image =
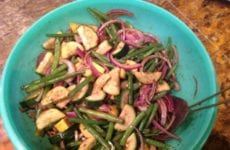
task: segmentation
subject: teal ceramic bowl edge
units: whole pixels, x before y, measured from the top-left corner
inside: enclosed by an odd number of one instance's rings
[[[73,3],[79,3],[82,1],[86,1],[84,0],[78,0],[80,1],[76,1],[69,3],[68,3],[54,10],[53,10],[39,19],[27,30],[26,34],[22,35],[14,47],[5,65],[0,83],[0,94],[2,102],[0,106],[0,110],[4,124],[5,127],[9,137],[12,142],[17,149],[26,149],[24,148],[28,146],[27,145],[23,140],[19,139],[15,130],[11,125],[11,122],[12,118],[8,118],[7,115],[7,111],[4,107],[5,102],[6,103],[3,99],[4,99],[4,85],[6,85],[8,81],[5,77],[7,72],[7,69],[10,65],[14,58],[16,49],[19,49],[21,41],[22,42],[24,42],[23,39],[27,34],[28,32],[32,32],[32,28],[36,27],[38,23],[39,24],[40,24],[44,21],[42,20],[48,19],[51,15],[52,17],[52,13],[60,11],[66,7],[67,7]],[[209,71],[211,72],[215,72],[210,74],[212,78],[212,85],[209,86],[212,87],[213,92],[216,92],[218,88],[216,78],[215,70],[211,60],[205,48],[201,42],[193,32],[179,19],[173,15],[169,12],[153,4],[144,1],[138,0],[129,0],[127,1],[132,1],[132,3],[137,3],[137,6],[139,2],[147,4],[144,6],[149,7],[153,7],[153,8],[158,10],[159,11],[164,15],[168,16],[174,19],[176,23],[180,25],[184,30],[184,31],[189,33],[190,35],[194,37],[195,42],[200,46],[203,51],[202,55],[205,57],[209,65]],[[195,149],[201,149],[204,144],[206,141],[213,127],[214,122],[216,117],[217,109],[213,109],[212,113],[212,117],[209,125],[205,133],[199,142],[194,148]],[[217,98],[216,97],[213,102],[217,102]]]

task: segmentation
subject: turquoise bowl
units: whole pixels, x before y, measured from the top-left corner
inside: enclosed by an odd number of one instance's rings
[[[134,13],[135,17],[130,18],[126,17],[123,18],[131,23],[137,28],[143,31],[152,33],[158,36],[164,44],[169,36],[171,36],[179,51],[179,65],[176,72],[182,89],[178,92],[174,92],[175,95],[182,97],[190,104],[217,91],[217,86],[215,70],[208,54],[201,42],[191,30],[181,21],[170,13],[163,9],[147,2],[139,0],[83,0],[78,0],[62,6],[52,11],[44,16],[35,23],[28,30],[19,40],[12,51],[6,63],[1,80],[1,106],[0,104],[2,118],[7,132],[16,149],[47,149],[51,146],[46,138],[40,138],[35,136],[35,127],[33,122],[24,114],[19,111],[19,103],[25,95],[20,89],[20,86],[39,77],[34,73],[36,58],[41,51],[41,44],[46,38],[45,33],[53,33],[61,29],[68,29],[68,22],[76,21],[82,23],[97,23],[87,11],[87,7],[94,7],[103,11],[109,10],[115,8],[126,9]],[[189,115],[184,123],[174,132],[181,137],[181,141],[170,140],[168,143],[173,145],[177,150],[200,150],[211,132],[216,115],[216,107]],[[195,86],[193,76],[198,80],[198,93],[196,97],[193,97]],[[218,100],[214,98],[204,104],[211,104]]]

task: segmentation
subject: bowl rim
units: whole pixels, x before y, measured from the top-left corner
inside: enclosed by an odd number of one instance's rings
[[[54,14],[59,12],[68,7],[77,3],[79,6],[82,2],[86,2],[86,0],[79,0],[77,1],[73,1],[60,6],[48,12],[44,15],[35,21],[27,30],[17,41],[9,55],[3,70],[0,82],[0,100],[2,100],[2,104],[0,106],[0,114],[1,114],[4,126],[8,135],[8,136],[16,149],[24,149],[28,146],[24,140],[20,139],[17,132],[15,132],[15,128],[11,125],[11,121],[8,117],[7,111],[4,106],[5,106],[5,102],[4,100],[5,94],[4,87],[7,83],[6,77],[8,68],[10,64],[13,60],[15,53],[23,39],[27,36],[28,33],[32,32],[33,28],[35,28],[40,24],[42,24],[42,20],[46,20],[47,19]],[[152,3],[141,0],[130,0],[122,1],[124,0],[119,0],[120,2],[129,3],[135,3],[144,5],[144,7],[148,7],[150,9],[155,9],[164,15],[166,15],[174,20],[187,32],[193,37],[194,37],[195,42],[199,44],[200,47],[203,51],[202,55],[206,58],[207,64],[209,67],[213,72],[211,75],[213,92],[216,92],[218,88],[216,73],[216,72],[211,59],[206,49],[202,43],[199,39],[186,24],[177,17],[168,11]],[[212,114],[209,125],[201,138],[203,140],[201,140],[192,148],[195,149],[201,149],[211,132],[212,128],[213,128],[217,113],[217,108],[213,108],[211,114]],[[214,98],[213,101],[217,102],[217,98]],[[96,3],[99,1],[94,1],[92,2]],[[106,2],[110,3],[112,0]],[[138,6],[136,7],[140,7],[142,6]]]

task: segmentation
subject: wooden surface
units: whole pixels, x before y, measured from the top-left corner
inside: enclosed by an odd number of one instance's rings
[[[218,76],[219,87],[222,88],[230,86],[230,14],[230,3],[219,0],[151,0],[151,2],[161,6],[173,13],[185,22],[200,38],[205,45],[215,65]],[[70,1],[71,0],[0,0],[0,53],[0,68],[1,70],[7,58],[7,57],[15,43],[22,33],[24,33],[31,24],[43,15],[53,9]],[[218,116],[213,131],[203,149],[208,150],[230,150],[230,110],[227,105],[219,106]],[[6,136],[0,120],[0,150],[10,150],[14,148]],[[227,98],[230,98],[230,91],[220,96],[220,101]]]

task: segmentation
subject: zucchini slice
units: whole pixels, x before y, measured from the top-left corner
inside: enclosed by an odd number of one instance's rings
[[[39,63],[37,69],[36,67],[36,72],[40,74],[45,75],[48,69],[52,66],[52,61],[53,63],[54,58],[53,54],[50,52],[46,52],[46,53],[41,62]]]
[[[105,92],[111,95],[116,96],[120,94],[120,70],[119,68],[115,68],[113,69],[109,72],[109,73],[111,77],[108,82],[104,85],[103,90]]]
[[[135,133],[132,133],[128,138],[125,145],[125,150],[136,150],[137,145],[137,141]]]
[[[151,73],[147,72],[140,72],[134,71],[132,72],[139,81],[144,84],[151,84],[155,81],[158,81],[160,78],[162,73],[160,72],[155,72]]]
[[[90,102],[94,102],[101,101],[105,98],[106,95],[104,91],[102,91],[102,88],[110,78],[111,77],[110,74],[106,73],[108,74],[103,74],[97,78],[97,80],[95,81],[93,89],[90,96],[86,97],[86,100]]]
[[[156,92],[159,92],[157,93],[170,90],[170,86],[169,85],[166,81],[161,81],[163,82],[158,83]]]
[[[88,138],[81,143],[78,149],[79,150],[91,150],[96,144],[96,140],[93,136],[92,138]]]
[[[86,85],[72,97],[72,101],[78,101],[82,99],[86,94],[89,88],[89,85],[88,84]],[[68,87],[68,91],[70,92],[71,91],[75,88],[76,85],[71,85],[73,86]],[[82,78],[80,82],[80,83],[84,81],[85,79],[86,78]]]
[[[52,103],[57,103],[58,101],[66,99],[66,96],[67,98],[69,92],[65,87],[61,86],[58,86],[54,88],[49,91],[41,101],[41,105],[44,106],[48,105]]]
[[[96,45],[97,47],[98,41],[98,37],[95,31],[91,27],[84,25],[80,25],[82,26],[78,27],[77,31],[81,39],[86,51],[90,50],[90,49],[95,47]]]
[[[78,48],[83,51],[84,49],[81,44],[78,43],[74,41],[69,41],[71,42],[62,42],[61,49],[61,58],[66,59],[66,58],[70,58],[72,56],[76,55],[77,53],[76,49]]]
[[[100,43],[96,50],[96,52],[102,55],[104,55],[112,49],[112,47],[109,43],[108,40],[104,40],[104,41]]]
[[[65,140],[63,141],[68,141],[74,138],[74,134],[75,132],[74,131],[76,130],[75,126],[70,127],[69,129],[62,133],[58,133],[57,135],[50,137],[49,138],[50,143],[53,144],[58,144],[61,142],[59,141]]]
[[[57,109],[53,108],[46,110],[41,113],[38,117],[36,121],[36,125],[38,130],[42,130],[43,129],[49,125],[65,117],[65,114]]]
[[[122,91],[120,105],[121,109],[123,109],[126,104],[128,104],[129,91],[127,90],[123,90],[125,91]]]
[[[130,105],[126,104],[122,110],[119,116],[119,119],[120,117],[123,121],[124,119],[124,122],[122,124],[118,123],[115,124],[115,129],[119,131],[124,131],[130,126],[134,119],[135,119],[136,115],[134,108]]]
[[[119,42],[117,46],[113,52],[112,53],[113,56],[117,58],[121,58],[125,56],[125,54],[126,56],[129,51],[129,49],[128,45],[127,45],[123,42],[121,42],[123,41]]]

